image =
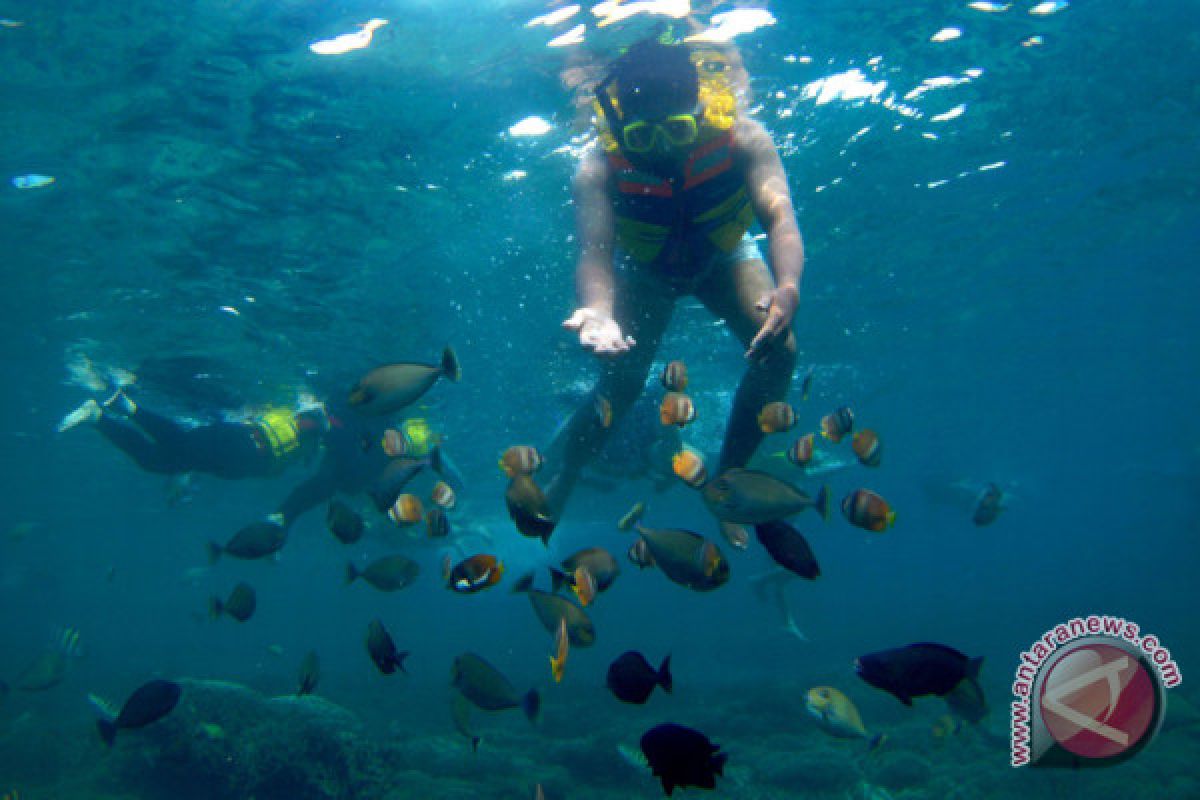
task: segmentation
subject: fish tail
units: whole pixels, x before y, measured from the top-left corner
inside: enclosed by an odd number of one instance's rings
[[[210,541],[207,546],[208,558],[209,565],[214,564],[220,559],[222,551],[222,546],[215,542]]]
[[[410,655],[409,651],[400,651],[393,656],[392,664],[402,672],[407,675],[407,670],[404,664],[405,659]]]
[[[658,683],[666,693],[671,693],[673,688],[673,678],[670,669],[670,664],[671,656],[668,654],[664,659],[658,671]]]
[[[478,747],[481,741],[481,737],[476,735],[471,737],[472,752],[474,753],[478,752]]]
[[[728,757],[728,753],[718,753],[712,757],[712,768],[717,775],[723,776],[723,769]]]
[[[889,511],[886,515],[886,527],[890,527],[894,525],[897,516],[895,511]]]
[[[536,689],[531,689],[522,699],[521,704],[522,710],[531,723],[536,723],[539,717],[540,709],[540,696]]]
[[[211,619],[217,619],[221,614],[223,610],[223,604],[219,597],[215,596],[211,596],[209,602],[209,615]]]
[[[346,568],[345,584],[352,584],[359,576],[361,574],[352,562],[348,562]]]
[[[972,658],[968,660],[965,672],[966,677],[973,680],[977,680],[983,664],[984,659],[981,655],[980,657]]]
[[[102,739],[108,747],[112,746],[114,742],[117,730],[115,722],[105,719],[99,719],[97,722],[97,729]]]
[[[879,749],[887,740],[887,735],[884,733],[878,733],[868,739],[868,752],[871,753]]]
[[[831,510],[830,495],[829,486],[823,484],[817,495],[814,507],[818,512],[824,521],[829,522]]]
[[[461,378],[461,367],[454,350],[451,346],[447,345],[443,351],[441,363],[442,372],[446,378],[452,382],[458,382]]]
[[[514,585],[512,591],[514,593],[527,593],[532,589],[533,581],[533,576],[531,572],[518,579]]]

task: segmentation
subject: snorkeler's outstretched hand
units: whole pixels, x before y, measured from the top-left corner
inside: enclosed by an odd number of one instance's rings
[[[619,325],[609,316],[588,308],[579,308],[563,324],[564,328],[578,332],[581,346],[599,355],[616,355],[626,352],[637,343],[632,337],[623,335]]]
[[[781,336],[786,336],[799,301],[798,288],[791,286],[777,288],[763,294],[755,305],[758,310],[766,312],[766,319],[744,355],[749,360],[759,360],[765,356],[764,351],[769,347]]]

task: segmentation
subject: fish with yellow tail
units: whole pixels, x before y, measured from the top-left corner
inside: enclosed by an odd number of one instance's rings
[[[636,507],[622,519],[622,531],[635,530],[651,556],[654,564],[672,582],[696,591],[709,591],[719,588],[729,581],[730,565],[715,543],[692,531],[680,529],[655,529],[642,526],[639,521],[644,511],[644,504],[639,511]]]
[[[794,486],[763,471],[740,468],[730,468],[704,486],[701,493],[707,507],[720,521],[744,524],[758,524],[782,519],[810,508],[815,509],[824,519],[828,519],[829,504],[827,487],[822,487],[815,498]]]
[[[565,672],[565,666],[569,651],[569,644],[570,638],[567,630],[565,617],[561,617],[555,639],[555,652],[550,659],[552,677],[556,683],[561,683]]]
[[[844,515],[851,524],[869,531],[880,533],[885,531],[893,525],[897,515],[882,496],[868,489],[860,488],[848,494],[843,500],[841,506]]]
[[[836,738],[853,739],[865,739],[868,743],[868,749],[872,751],[878,748],[887,738],[884,734],[872,734],[865,728],[858,710],[851,700],[837,688],[826,686],[818,686],[810,689],[806,694],[805,703],[806,709],[824,732]]]

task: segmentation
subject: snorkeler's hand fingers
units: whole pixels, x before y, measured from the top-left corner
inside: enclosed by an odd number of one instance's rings
[[[756,310],[765,312],[770,309],[773,301],[773,294],[770,292],[764,292],[757,301],[755,305]]]
[[[590,309],[582,308],[574,311],[572,315],[562,323],[562,327],[571,330],[578,331],[589,321],[595,320],[596,316],[596,312]]]

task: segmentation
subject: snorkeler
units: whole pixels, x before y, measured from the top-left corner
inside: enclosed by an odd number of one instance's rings
[[[760,123],[740,115],[731,76],[736,58],[720,50],[648,39],[635,44],[616,60],[595,93],[598,140],[584,156],[573,179],[580,249],[575,278],[580,305],[563,326],[578,333],[581,346],[606,359],[594,394],[609,399],[615,419],[626,413],[637,400],[678,297],[694,294],[744,345],[748,366],[737,389],[716,472],[747,463],[764,436],[755,418],[766,403],[786,398],[797,351],[790,325],[797,307],[804,260],[803,247],[782,163],[768,133]],[[556,474],[546,486],[554,513],[560,514],[584,466],[602,449],[609,430],[593,413],[594,396],[578,408],[548,451]],[[756,219],[767,235],[770,267],[748,229]]]

